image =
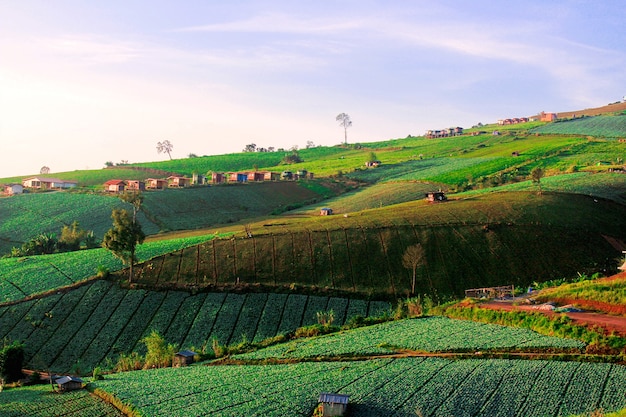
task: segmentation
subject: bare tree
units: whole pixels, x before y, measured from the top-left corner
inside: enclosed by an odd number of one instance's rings
[[[165,140],[162,142],[157,142],[157,152],[160,153],[167,153],[171,161],[171,158],[172,160],[171,153],[172,149],[173,151],[173,145],[169,140]]]
[[[416,275],[416,271],[418,267],[426,263],[425,253],[424,249],[420,243],[407,247],[402,257],[402,263],[405,268],[412,270],[412,277],[411,294],[414,295],[415,293]]]
[[[47,166],[42,166],[40,170],[40,174],[49,174],[50,172],[50,168]]]
[[[340,114],[336,116],[336,120],[338,121],[340,126],[344,128],[344,144],[347,144],[347,128],[348,128],[352,126],[352,122],[349,115],[345,113],[340,113]]]

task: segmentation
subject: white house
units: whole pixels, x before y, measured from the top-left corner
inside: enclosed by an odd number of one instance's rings
[[[55,178],[33,177],[22,180],[22,184],[24,188],[47,189],[67,189],[72,188],[77,186],[77,182],[69,180],[63,180]]]

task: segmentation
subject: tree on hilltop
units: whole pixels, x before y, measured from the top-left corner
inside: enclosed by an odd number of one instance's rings
[[[171,153],[173,149],[173,144],[168,140],[164,140],[163,142],[159,141],[158,143],[157,141],[157,152],[160,153],[167,153],[171,161],[171,158],[172,160]]]
[[[352,126],[352,122],[349,115],[345,113],[340,113],[340,114],[336,116],[336,121],[338,121],[340,126],[344,128],[344,144],[347,144],[347,128],[351,127]]]

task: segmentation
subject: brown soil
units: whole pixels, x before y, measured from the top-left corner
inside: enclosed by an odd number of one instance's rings
[[[575,111],[561,112],[557,113],[557,118],[569,118],[575,116],[573,115],[580,116],[584,115],[587,116],[592,116],[616,112],[621,112],[626,110],[626,102],[621,102],[617,103],[611,104],[605,106]]]
[[[589,312],[577,312],[557,313],[552,311],[540,310],[531,305],[515,305],[511,302],[503,301],[491,301],[480,305],[481,308],[498,309],[510,311],[519,310],[537,312],[543,313],[551,316],[564,314],[570,318],[576,323],[590,327],[601,328],[608,334],[614,332],[622,337],[626,337],[626,317],[616,316],[601,313]]]

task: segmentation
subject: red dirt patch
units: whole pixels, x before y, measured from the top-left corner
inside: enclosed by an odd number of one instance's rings
[[[592,328],[601,328],[608,334],[614,332],[622,337],[626,337],[626,317],[612,316],[607,314],[587,312],[578,312],[556,313],[552,311],[542,310],[537,309],[536,306],[528,305],[514,305],[510,302],[492,301],[480,305],[480,308],[486,308],[490,309],[512,311],[518,310],[543,313],[552,316],[564,314],[571,319],[577,324],[586,326]]]

